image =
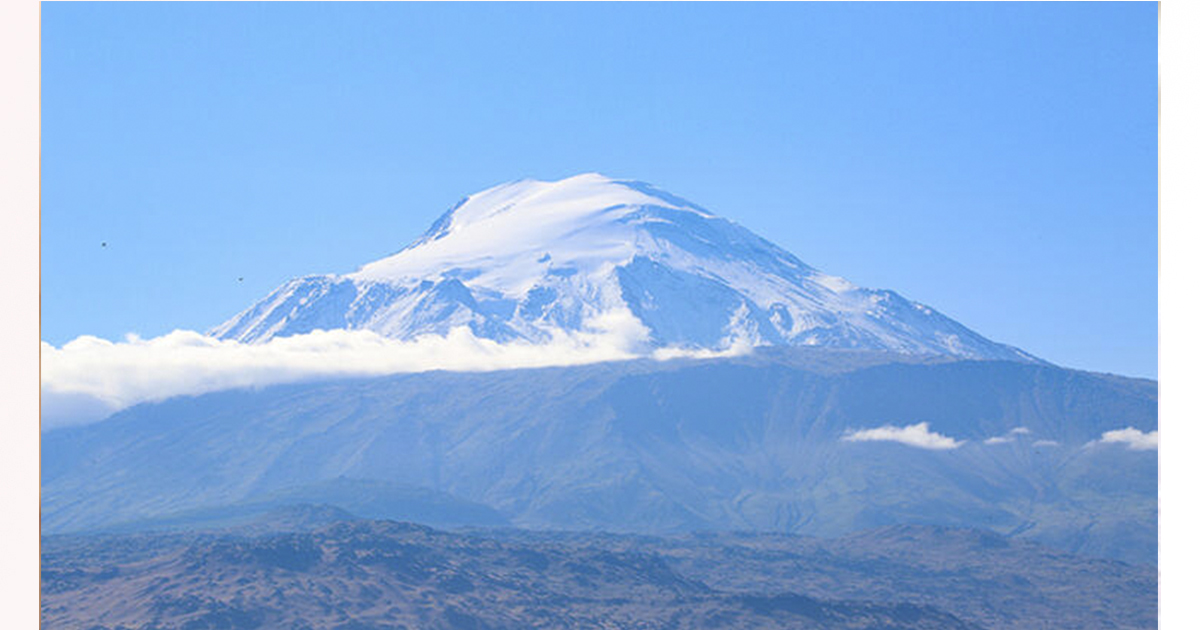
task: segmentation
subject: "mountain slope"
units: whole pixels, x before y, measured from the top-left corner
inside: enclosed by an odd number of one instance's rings
[[[607,332],[620,323],[632,347],[726,348],[732,345],[801,345],[1014,360],[1036,360],[1028,353],[987,339],[926,306],[908,300],[891,291],[863,289],[837,277],[821,273],[765,239],[690,202],[640,182],[618,181],[594,173],[552,182],[525,180],[495,187],[467,197],[436,221],[422,237],[396,254],[371,263],[352,274],[303,277],[288,282],[254,305],[210,332],[220,338],[254,342],[321,329],[366,329],[403,340],[465,326],[482,339],[542,342],[561,334]]]
[[[645,532],[742,529],[837,535],[860,528],[910,522],[979,527],[1043,541],[1068,550],[1149,563],[1156,554],[1157,453],[1096,442],[1104,432],[1132,427],[1145,432],[1157,430],[1157,395],[1154,382],[1085,373],[1029,363],[935,359],[816,349],[770,349],[737,359],[617,362],[574,367],[480,373],[429,373],[224,392],[133,407],[97,425],[49,431],[43,435],[42,520],[46,532],[74,531],[249,501],[343,477],[429,488],[446,497],[488,506],[517,526]],[[850,431],[920,423],[959,442],[958,448],[932,450],[895,442],[854,442],[843,439]],[[320,500],[354,512],[325,495]]]

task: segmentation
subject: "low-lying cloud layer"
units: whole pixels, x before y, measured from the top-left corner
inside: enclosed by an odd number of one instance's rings
[[[192,331],[179,330],[150,340],[131,336],[119,343],[84,335],[58,348],[42,341],[42,429],[97,421],[117,410],[142,402],[241,387],[253,387],[329,377],[369,376],[435,370],[476,371],[572,365],[646,357],[658,359],[728,356],[749,350],[739,343],[723,351],[695,351],[675,349],[648,350],[646,330],[631,313],[613,312],[589,322],[588,332],[558,335],[546,343],[513,342],[501,343],[477,337],[464,327],[443,336],[430,335],[409,341],[394,340],[365,330],[331,330],[273,339],[260,345],[221,340]]]
[[[954,449],[961,446],[964,442],[930,431],[928,421],[901,427],[886,425],[881,427],[856,431],[843,436],[844,441],[858,442],[869,441],[890,441],[925,449],[938,450]]]

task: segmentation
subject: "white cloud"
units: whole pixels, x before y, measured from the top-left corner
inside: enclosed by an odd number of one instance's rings
[[[1060,443],[1054,440],[1048,440],[1044,439],[1033,442],[1032,446],[1037,447],[1055,447],[1060,445]]]
[[[858,430],[843,436],[842,440],[855,442],[866,441],[887,441],[896,442],[920,448],[938,450],[952,449],[961,446],[964,442],[930,431],[928,421],[915,424],[899,427],[888,425],[871,429]]]
[[[1019,426],[1010,430],[1005,434],[1001,436],[990,437],[984,440],[984,444],[989,445],[997,445],[1011,443],[1016,440],[1015,436],[1022,435],[1027,435],[1031,433],[1031,430],[1023,426]]]
[[[1149,432],[1143,432],[1135,428],[1130,427],[1124,429],[1109,431],[1103,433],[1099,442],[1104,443],[1125,444],[1130,450],[1157,450],[1159,445],[1159,434],[1157,430]]]
[[[388,338],[367,330],[330,330],[279,338],[257,344],[220,340],[193,331],[179,330],[149,340],[131,336],[119,343],[85,335],[58,347],[41,342],[42,370],[43,429],[100,420],[117,410],[142,402],[241,387],[253,387],[329,377],[369,376],[433,370],[476,371],[572,365],[650,356],[657,359],[727,356],[747,350],[736,346],[723,352],[662,349],[652,354],[646,353],[646,329],[628,310],[611,312],[589,322],[585,332],[571,334],[559,333],[546,343],[515,342],[501,343],[476,337],[466,327],[455,329],[445,336],[428,335],[407,342]]]

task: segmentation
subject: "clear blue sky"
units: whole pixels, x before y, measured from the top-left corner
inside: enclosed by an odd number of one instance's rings
[[[42,5],[42,338],[57,345],[85,333],[116,340],[129,331],[150,337],[178,328],[206,331],[293,276],[351,270],[407,245],[458,198],[491,185],[519,178],[554,179],[586,171],[649,181],[759,232],[822,270],[927,303],[983,334],[1066,366],[1150,377],[1157,375],[1157,7],[1154,3],[606,4],[46,3]]]

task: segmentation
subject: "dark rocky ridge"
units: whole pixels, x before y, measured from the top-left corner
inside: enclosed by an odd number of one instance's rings
[[[326,513],[322,507],[295,508],[272,515],[249,528],[191,533],[45,537],[43,544],[43,628],[343,628],[731,628],[1030,629],[1153,628],[1156,614],[1156,577],[1153,569],[1084,558],[979,531],[915,526],[890,527],[836,540],[765,534],[707,534],[665,538],[619,535],[492,530],[449,532],[395,522],[347,521],[333,513],[333,525],[295,524],[296,513]]]

